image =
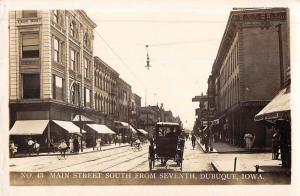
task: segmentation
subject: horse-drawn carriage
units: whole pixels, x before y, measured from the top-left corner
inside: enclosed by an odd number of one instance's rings
[[[184,149],[184,144],[185,140],[183,135],[182,132],[181,126],[177,123],[167,122],[158,122],[155,127],[154,133],[154,137],[152,141],[150,141],[149,152],[149,166],[150,172],[155,166],[155,162],[156,160],[160,161],[162,166],[166,166],[168,160],[172,160],[176,162],[176,166],[181,168],[180,169],[182,170],[183,155]]]

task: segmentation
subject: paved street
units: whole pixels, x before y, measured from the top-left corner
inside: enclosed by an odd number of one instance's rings
[[[56,156],[49,156],[27,157],[10,159],[10,171],[90,171],[149,171],[148,162],[148,144],[144,144],[142,151],[134,151],[130,146],[91,153],[68,156],[66,160],[58,160]],[[192,149],[191,142],[189,139],[186,143],[186,147],[184,152],[183,171],[215,171],[210,162],[217,163],[215,164],[222,162],[227,164],[219,167],[225,171],[233,171],[234,159],[236,156],[238,165],[237,170],[248,168],[248,171],[255,171],[254,167],[256,164],[261,165],[262,162],[271,162],[271,153],[245,154],[233,154],[204,153],[198,144],[195,150]],[[167,162],[168,167],[161,167],[159,162],[156,162],[156,166],[154,170],[163,171],[177,171],[179,170],[172,161]],[[242,166],[247,165],[247,168]],[[279,167],[279,161],[277,161],[278,165]]]
[[[144,144],[142,151],[134,151],[130,146],[91,153],[77,155],[67,156],[67,159],[62,160],[58,160],[56,156],[51,156],[29,157],[10,159],[10,170],[13,171],[149,171],[148,162],[148,144]],[[210,162],[204,161],[203,157],[206,156],[202,151],[199,146],[194,150],[192,150],[191,141],[186,142],[185,155],[184,153],[183,171],[212,171],[213,169],[210,164]],[[155,169],[162,170],[177,170],[180,168],[174,167],[172,161],[168,161],[168,168],[160,167],[158,162]]]

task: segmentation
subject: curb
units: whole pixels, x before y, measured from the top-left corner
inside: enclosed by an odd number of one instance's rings
[[[118,146],[113,148],[109,148],[100,150],[96,150],[84,152],[76,153],[66,153],[67,156],[71,156],[76,155],[85,154],[98,152],[105,151],[113,149],[121,148],[123,147],[130,146],[130,144],[126,144],[128,145]],[[49,156],[56,156],[59,154],[57,153],[54,153],[50,154],[46,154],[32,155],[28,156],[22,155],[14,157],[15,158],[33,157]]]

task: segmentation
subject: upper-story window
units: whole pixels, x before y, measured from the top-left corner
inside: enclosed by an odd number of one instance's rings
[[[55,37],[54,36],[53,43],[53,59],[55,62],[59,62],[61,61],[60,54],[61,53],[60,48],[60,44],[59,40]]]
[[[87,107],[91,107],[91,95],[90,97],[91,91],[89,89],[85,88],[84,89],[84,106]]]
[[[87,31],[84,35],[83,40],[83,44],[85,47],[89,47],[88,44],[88,35]]]
[[[58,25],[59,21],[59,14],[58,10],[53,10],[53,19]]]
[[[63,85],[63,80],[62,78],[55,75],[53,75],[53,98],[59,100],[64,100]]]
[[[89,75],[90,70],[89,72],[90,68],[90,63],[88,59],[84,58],[84,75],[87,79],[88,78],[90,74]]]
[[[75,71],[77,62],[76,58],[76,54],[75,50],[71,49],[70,52],[70,69]]]
[[[22,17],[25,18],[30,18],[37,17],[37,11],[35,10],[23,10],[22,13]]]
[[[40,74],[22,74],[22,85],[23,99],[39,99],[40,97]]]
[[[75,38],[76,38],[77,34],[77,30],[76,23],[73,19],[73,21],[71,21],[70,26],[70,35]]]
[[[31,33],[29,34],[23,34],[22,37],[22,58],[39,58],[39,34],[37,33]]]

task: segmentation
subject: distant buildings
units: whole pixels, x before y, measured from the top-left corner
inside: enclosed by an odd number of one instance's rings
[[[271,9],[254,9],[236,10],[231,12],[226,27],[217,55],[212,68],[211,74],[208,79],[208,86],[207,95],[194,99],[198,101],[202,104],[207,102],[208,107],[203,110],[204,107],[197,109],[198,121],[203,121],[200,119],[209,119],[209,123],[215,120],[218,124],[218,133],[227,142],[236,145],[242,146],[244,143],[243,138],[245,133],[248,132],[255,134],[255,139],[254,146],[260,147],[267,146],[271,146],[271,142],[272,130],[266,128],[263,124],[254,122],[254,117],[276,94],[283,86],[286,76],[286,71],[290,64],[289,43],[289,17],[288,9],[284,8],[273,8]]]

